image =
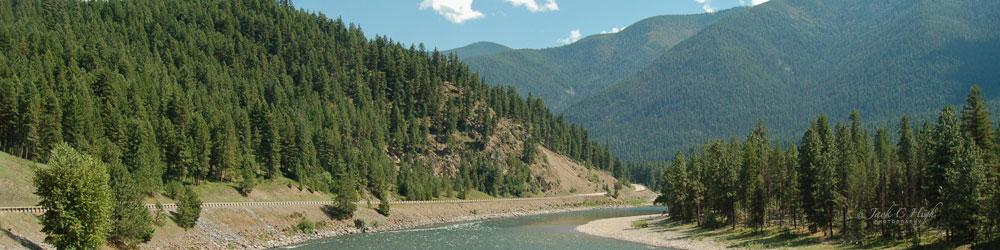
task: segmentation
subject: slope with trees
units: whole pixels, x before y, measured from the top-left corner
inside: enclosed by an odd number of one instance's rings
[[[775,127],[777,138],[790,139],[809,123],[798,118],[819,113],[846,115],[854,108],[881,125],[898,119],[898,114],[905,113],[930,117],[938,106],[961,103],[963,94],[974,84],[982,85],[984,97],[1000,95],[997,54],[1000,50],[1000,22],[996,11],[1000,6],[997,1],[894,1],[888,0],[866,1],[774,0],[726,17],[676,46],[645,69],[584,100],[566,111],[567,120],[584,123],[600,139],[610,141],[612,147],[629,159],[667,159],[675,152],[700,143],[711,137],[744,134],[752,129],[750,125],[758,118]]]
[[[648,18],[631,25],[619,32],[611,34],[601,34],[589,36],[569,45],[545,49],[522,49],[465,58],[462,59],[473,71],[481,74],[488,83],[516,87],[525,95],[530,95],[544,99],[549,108],[558,113],[582,99],[611,85],[615,82],[644,68],[673,46],[694,35],[706,26],[726,16],[740,12],[742,8],[707,14],[685,15],[667,15]]]
[[[0,2],[0,149],[26,159],[47,163],[50,149],[63,143],[104,163],[121,164],[143,194],[154,195],[173,187],[211,182],[235,183],[244,194],[251,193],[259,180],[291,178],[311,190],[333,193],[354,201],[363,196],[381,199],[432,199],[453,190],[478,190],[497,196],[517,196],[546,191],[528,170],[521,144],[542,146],[598,170],[612,172],[617,161],[606,147],[590,139],[587,130],[550,113],[539,98],[522,98],[514,88],[489,87],[454,56],[426,50],[421,46],[405,46],[382,36],[369,40],[357,26],[295,9],[288,1],[17,1]],[[500,134],[514,134],[516,141],[493,141]]]

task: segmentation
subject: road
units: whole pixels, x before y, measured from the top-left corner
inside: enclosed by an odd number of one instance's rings
[[[579,194],[566,196],[550,197],[522,198],[501,198],[468,200],[442,200],[420,201],[390,201],[390,204],[425,204],[448,203],[465,203],[488,202],[525,201],[537,200],[558,199],[604,196],[606,192],[599,193]],[[225,207],[241,207],[264,206],[285,206],[308,205],[327,205],[334,204],[334,201],[297,201],[275,202],[236,202],[214,203],[203,203],[202,208]],[[0,207],[0,213],[45,213],[46,208],[38,206],[29,206],[25,207]],[[161,204],[165,210],[172,210],[176,209],[176,204]],[[155,209],[155,204],[144,204],[148,209]],[[369,201],[359,201],[355,204],[362,205],[366,205]],[[371,201],[376,204],[379,201]],[[637,191],[640,191],[637,185]]]

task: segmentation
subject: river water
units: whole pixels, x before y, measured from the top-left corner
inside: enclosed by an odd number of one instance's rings
[[[315,240],[303,244],[286,247],[298,250],[327,249],[379,249],[402,250],[408,249],[433,250],[460,249],[658,249],[642,244],[587,235],[574,230],[578,226],[594,220],[607,218],[661,213],[665,207],[645,207],[641,208],[606,209],[560,213],[447,224],[400,231],[342,236]]]

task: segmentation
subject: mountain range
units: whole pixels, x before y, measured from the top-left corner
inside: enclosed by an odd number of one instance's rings
[[[572,45],[544,50],[518,50],[466,58],[466,62],[493,84],[507,84],[544,98],[552,110],[564,112],[566,120],[583,124],[599,139],[609,141],[614,151],[632,159],[664,159],[678,151],[712,138],[744,135],[761,120],[786,142],[796,140],[807,120],[802,118],[823,114],[840,119],[856,108],[873,125],[893,127],[902,114],[930,114],[943,105],[960,105],[972,85],[980,85],[987,99],[1000,95],[1000,34],[999,1],[936,1],[856,0],[834,1],[806,0],[774,0],[758,6],[702,15],[654,17],[635,24],[619,34],[591,36]],[[661,43],[645,43],[648,50],[639,52],[629,43],[596,43],[603,39],[633,37],[645,25],[668,19],[689,21],[688,25],[646,27],[645,34],[675,34],[672,38],[645,36]],[[615,61],[598,56],[609,51],[634,51],[620,54],[631,60]],[[597,69],[607,69],[613,73],[564,76],[565,69],[588,69],[579,72],[603,72]],[[553,73],[543,76],[522,69],[544,69]],[[650,53],[657,56],[649,64],[637,69]],[[558,50],[581,57],[552,57]]]
[[[631,25],[619,32],[589,36],[569,45],[545,49],[529,49],[507,50],[497,49],[503,45],[478,43],[446,52],[456,52],[473,71],[477,72],[490,83],[516,87],[520,93],[542,98],[551,110],[558,113],[573,105],[580,100],[609,86],[613,83],[646,67],[673,46],[694,35],[707,26],[731,14],[739,12],[746,8],[738,8],[711,14],[679,15],[667,15],[648,18]],[[496,51],[493,53],[483,53],[487,51]]]

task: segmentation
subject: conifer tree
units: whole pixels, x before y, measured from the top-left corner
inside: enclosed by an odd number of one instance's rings
[[[177,212],[174,219],[178,226],[182,227],[186,230],[194,227],[196,224],[200,216],[202,203],[194,189],[189,186],[184,186],[177,198]]]
[[[109,165],[111,171],[110,185],[113,195],[111,219],[111,228],[108,238],[108,242],[120,249],[135,249],[139,243],[148,242],[151,238],[154,230],[149,212],[143,202],[141,190],[134,175],[127,170],[121,163],[113,163]]]

